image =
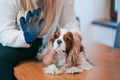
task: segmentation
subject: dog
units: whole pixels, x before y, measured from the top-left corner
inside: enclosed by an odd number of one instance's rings
[[[57,74],[61,74],[65,72],[69,74],[80,73],[84,71],[85,70],[89,70],[93,68],[93,67],[86,58],[84,48],[82,44],[81,43],[82,39],[80,35],[76,33],[71,32],[65,29],[59,29],[57,28],[53,35],[51,37],[48,43],[48,45],[43,52],[44,53],[38,53],[37,56],[38,60],[42,60],[44,64],[46,67],[44,68],[44,72],[48,74],[54,75]]]

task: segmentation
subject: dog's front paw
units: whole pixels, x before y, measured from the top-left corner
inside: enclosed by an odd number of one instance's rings
[[[84,71],[84,69],[82,69],[75,67],[73,67],[69,69],[65,72],[69,74],[80,73]]]
[[[90,70],[94,67],[90,64],[84,66],[84,70]]]
[[[49,65],[48,67],[44,68],[45,73],[53,75],[57,75],[62,73],[60,70],[59,71],[55,65]]]
[[[90,70],[94,67],[87,61],[84,61],[81,65],[82,68],[84,68],[84,70]]]

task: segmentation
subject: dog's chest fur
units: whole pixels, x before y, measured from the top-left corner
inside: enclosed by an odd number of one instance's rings
[[[61,67],[65,65],[66,63],[66,54],[64,53],[57,53],[56,56],[55,64],[57,67]]]

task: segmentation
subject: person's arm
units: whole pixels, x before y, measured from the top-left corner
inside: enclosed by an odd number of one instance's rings
[[[37,36],[43,28],[45,23],[45,19],[44,18],[40,18],[41,10],[40,8],[35,9],[30,11],[23,11],[22,9],[22,12],[20,6],[17,1],[13,0],[12,1],[14,2],[12,3],[8,1],[7,2],[3,1],[0,2],[2,2],[6,5],[10,6],[8,7],[10,8],[3,6],[0,7],[4,7],[5,11],[2,12],[6,14],[2,14],[7,16],[5,16],[1,19],[5,22],[2,23],[5,23],[2,25],[1,29],[3,27],[4,29],[5,30],[1,30],[1,34],[0,35],[2,35],[0,41],[4,46],[19,47],[26,47],[26,44],[28,48],[29,46],[30,45],[26,43],[32,43],[36,40]],[[5,24],[8,22],[8,23],[10,23],[5,26],[3,26]],[[10,13],[8,12],[9,13],[6,12],[10,10],[11,11]],[[6,37],[10,35],[11,35],[10,37]],[[10,21],[5,21],[8,20]]]
[[[60,23],[60,27],[62,27],[67,29],[73,32],[79,32],[80,34],[80,24],[76,19],[74,8],[74,0],[65,0],[64,6],[61,14]]]
[[[3,46],[18,47],[30,47],[30,45],[26,43],[23,33],[23,32],[19,27],[17,24],[16,20],[17,16],[17,11],[18,13],[19,7],[17,1],[20,1],[18,0],[0,0],[0,42]]]

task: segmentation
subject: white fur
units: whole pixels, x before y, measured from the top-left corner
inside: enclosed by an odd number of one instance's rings
[[[50,65],[49,65],[45,68],[44,69],[45,73],[54,75],[56,74],[60,74],[63,73],[59,70],[58,69],[56,66],[57,65],[52,64]]]
[[[53,49],[56,51],[60,50],[65,51],[65,43],[63,39],[64,35],[64,34],[68,32],[66,29],[60,29],[60,34],[59,38],[56,39],[53,44]],[[62,42],[59,46],[57,43],[57,40],[61,40]]]
[[[85,70],[82,68],[72,67],[68,69],[67,69],[66,73],[71,74],[83,72]]]
[[[85,70],[89,70],[93,68],[93,66],[87,61],[85,56],[84,53],[85,52],[81,52],[80,54],[81,66],[79,66]]]
[[[56,54],[57,54],[57,61],[56,65],[60,67],[61,67],[62,65],[63,67],[66,62],[66,53],[64,53],[59,50],[58,51]]]
[[[54,64],[49,65],[44,69],[45,71],[45,73],[52,74],[52,75],[56,74],[60,74],[63,73],[65,64],[66,64],[66,53],[64,53],[60,50],[58,50],[56,54],[57,55],[57,59]]]

